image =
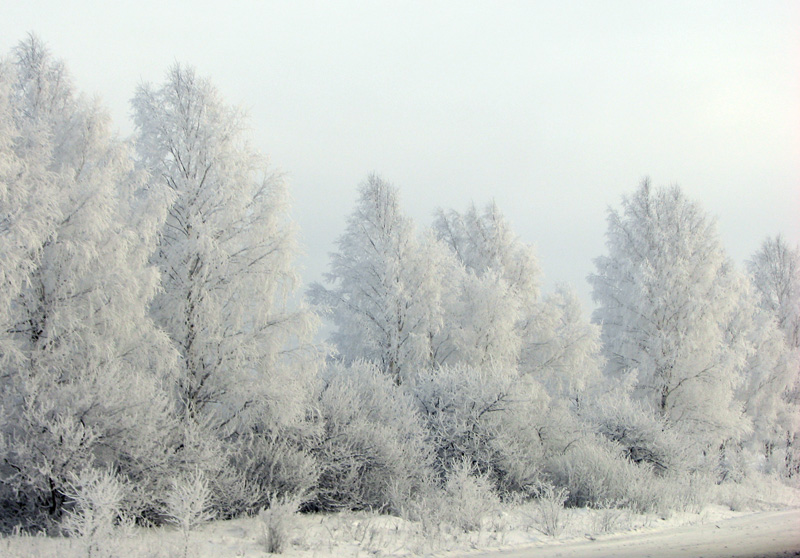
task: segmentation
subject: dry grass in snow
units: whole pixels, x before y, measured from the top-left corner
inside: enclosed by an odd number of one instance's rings
[[[293,514],[281,518],[282,544],[280,549],[269,545],[269,513],[227,521],[218,521],[199,526],[190,532],[187,544],[182,531],[174,526],[117,529],[113,537],[92,554],[92,558],[114,557],[171,558],[185,555],[198,558],[261,557],[273,555],[267,550],[283,550],[282,555],[300,558],[351,557],[458,556],[532,546],[566,545],[570,540],[583,540],[634,531],[657,532],[665,528],[718,521],[758,511],[781,509],[800,505],[799,491],[763,481],[744,488],[723,485],[715,488],[714,500],[720,503],[707,506],[699,513],[675,512],[666,516],[638,514],[622,508],[588,509],[555,508],[552,501],[533,501],[503,506],[483,516],[476,529],[466,532],[459,526],[442,521],[432,527],[429,523],[363,512],[346,512],[330,514]],[[87,556],[87,547],[76,539],[18,534],[0,538],[0,556],[11,558],[82,558]]]

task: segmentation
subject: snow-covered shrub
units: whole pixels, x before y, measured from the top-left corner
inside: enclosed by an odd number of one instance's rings
[[[568,515],[564,507],[568,497],[568,490],[562,487],[558,488],[546,483],[539,483],[536,489],[537,493],[536,510],[535,514],[533,518],[535,527],[546,536],[557,537],[563,532],[568,522]]]
[[[498,510],[501,504],[500,499],[494,488],[494,481],[485,473],[480,473],[474,464],[465,456],[452,462],[447,471],[443,485],[433,485],[424,493],[420,492],[404,500],[404,507],[399,511],[402,517],[419,525],[420,533],[427,543],[436,545],[442,543],[444,539],[466,533],[480,530],[491,516]]]
[[[65,493],[69,507],[62,518],[62,526],[67,534],[80,540],[88,558],[108,555],[114,542],[114,532],[115,524],[121,517],[122,502],[125,495],[125,487],[115,474],[107,470],[86,469],[78,475],[73,473],[65,489]]]
[[[276,495],[308,494],[313,490],[319,477],[319,472],[315,458],[307,447],[313,439],[315,432],[305,425],[289,426],[277,426],[266,432],[253,431],[240,436],[229,443],[228,456],[229,467],[221,474],[230,478],[234,474],[238,476],[238,482],[223,483],[230,497],[223,498],[228,504],[219,511],[227,516],[234,516],[242,512],[246,513],[270,506],[272,498]],[[219,482],[215,482],[215,492],[220,490]]]
[[[640,403],[631,399],[628,394],[622,390],[617,390],[611,394],[600,395],[589,406],[585,413],[594,430],[609,440],[618,444],[621,448],[623,456],[631,462],[651,467],[656,474],[662,475],[671,472],[685,471],[690,467],[693,445],[691,441],[671,427],[665,419],[644,408]]]
[[[407,393],[395,385],[393,379],[370,363],[358,362],[350,366],[335,364],[329,366],[323,375],[318,404],[322,422],[322,429],[312,451],[319,465],[320,473],[315,496],[308,505],[311,509],[352,509],[397,510],[401,503],[391,501],[391,495],[413,494],[423,486],[428,476],[430,454],[426,444],[425,431],[413,401]]]
[[[208,506],[216,519],[230,519],[254,511],[262,500],[264,496],[258,485],[251,482],[242,471],[232,467],[228,467],[216,473],[214,477],[208,477],[209,497]]]
[[[14,490],[8,483],[0,483],[0,533],[5,534],[15,531],[32,532],[40,530],[49,524],[51,520],[48,513],[32,495]],[[4,468],[0,464],[0,469]]]
[[[169,439],[170,446],[177,448],[172,459],[173,471],[167,473],[162,480],[162,493],[173,490],[175,477],[190,478],[201,473],[205,479],[209,490],[208,505],[218,518],[231,518],[246,513],[254,512],[268,504],[270,493],[287,493],[306,490],[313,481],[313,464],[302,459],[303,451],[299,446],[300,442],[288,429],[279,430],[286,436],[280,436],[277,430],[264,433],[253,430],[244,433],[232,432],[224,436],[215,426],[215,418],[199,416],[197,421],[189,420],[178,426],[175,435]],[[310,475],[312,480],[302,480]],[[298,484],[293,479],[301,479]]]
[[[542,467],[547,454],[555,447],[562,447],[568,443],[563,440],[572,427],[570,413],[547,396],[539,383],[529,376],[524,376],[516,382],[505,409],[486,418],[495,427],[496,433],[489,442],[494,453],[493,474],[496,479],[498,491],[505,495],[518,494],[528,498],[534,494],[534,488],[542,478]]]
[[[135,489],[126,493],[124,506],[128,512],[137,513],[151,505],[159,492],[159,477],[167,472],[170,460],[161,443],[164,435],[158,428],[165,430],[169,427],[164,402],[156,390],[149,391],[146,383],[131,381],[131,376],[102,379],[102,372],[85,370],[72,380],[60,382],[44,373],[36,378],[29,376],[12,380],[7,387],[16,394],[13,405],[4,406],[0,426],[5,433],[1,451],[6,470],[1,479],[9,491],[2,491],[12,500],[7,504],[12,515],[24,515],[17,524],[32,524],[48,529],[59,519],[73,475],[90,468],[107,468],[116,470],[121,477],[127,478]]]
[[[487,474],[481,474],[465,456],[453,464],[447,476],[447,480],[444,486],[444,495],[443,502],[446,520],[460,530],[467,532],[479,530],[485,518],[496,510],[500,504],[500,500],[494,490],[494,484]]]
[[[158,501],[157,515],[154,519],[164,519],[164,495],[176,492],[176,484],[187,484],[189,480],[200,476],[207,485],[209,495],[206,504],[218,508],[225,505],[221,499],[224,495],[224,488],[215,486],[217,479],[221,479],[221,483],[225,484],[228,479],[223,478],[226,467],[226,447],[207,420],[189,421],[181,421],[167,439],[168,447],[174,448],[171,463],[172,469],[164,474],[161,480],[161,490]]]
[[[712,499],[712,488],[715,484],[716,478],[712,473],[698,470],[689,472],[679,472],[657,479],[656,486],[661,485],[661,499],[662,508],[693,513],[699,513]]]
[[[188,556],[189,538],[190,532],[200,525],[214,518],[214,512],[210,509],[211,492],[208,481],[202,470],[197,469],[194,473],[171,479],[172,486],[166,496],[164,504],[164,511],[167,521],[175,525],[181,530],[184,541],[184,557]]]
[[[293,517],[297,512],[302,501],[302,497],[286,495],[280,496],[272,494],[269,499],[269,507],[261,510],[258,515],[262,530],[262,543],[266,552],[273,554],[280,554],[287,548],[289,541],[289,531]]]
[[[560,451],[570,443],[579,425],[566,406],[550,398],[539,383],[529,375],[521,376],[514,371],[490,366],[484,368],[465,365],[454,365],[420,372],[414,382],[404,386],[413,393],[426,423],[431,446],[436,453],[435,470],[440,479],[444,478],[452,463],[467,457],[481,472],[490,474],[498,491],[504,494],[516,493],[533,496],[536,483],[542,478],[542,466],[549,453]]]
[[[800,479],[800,434],[796,433],[788,436],[785,446],[776,455],[783,455],[783,460],[782,475],[788,479],[793,479],[796,485]],[[800,385],[794,391],[800,393]],[[800,401],[800,395],[796,398]]]
[[[569,492],[568,505],[581,507],[585,506],[596,507],[603,504],[620,505],[629,505],[637,509],[649,510],[653,504],[650,500],[650,495],[646,490],[652,478],[650,471],[640,467],[625,458],[620,447],[601,439],[588,437],[584,440],[577,441],[564,452],[548,459],[545,468],[554,485],[566,488]]]
[[[601,504],[599,507],[595,508],[590,516],[591,520],[591,534],[605,534],[630,530],[632,522],[631,519],[631,512],[625,509],[611,505]]]
[[[498,460],[497,450],[493,445],[493,441],[503,436],[502,421],[496,417],[506,411],[510,403],[512,389],[517,378],[515,372],[501,369],[475,367],[466,365],[454,365],[419,372],[413,383],[407,386],[408,391],[414,395],[428,430],[429,442],[436,453],[436,471],[441,477],[455,463],[466,457],[483,472],[493,471]]]

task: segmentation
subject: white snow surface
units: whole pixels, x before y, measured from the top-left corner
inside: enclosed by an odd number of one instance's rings
[[[667,557],[674,558],[740,558],[800,556],[800,509],[751,513],[713,520],[707,517],[700,523],[678,527],[657,527],[641,532],[595,536],[567,540],[562,543],[538,544],[506,552],[497,552],[474,554],[472,558],[525,558],[534,556],[538,558],[558,557],[615,558]]]
[[[709,506],[699,513],[677,513],[668,518],[633,514],[625,510],[566,509],[564,532],[557,538],[549,537],[537,530],[532,507],[521,505],[487,519],[479,532],[461,533],[446,529],[424,534],[420,524],[393,517],[364,513],[349,513],[298,515],[293,518],[284,556],[303,558],[423,556],[441,558],[468,557],[472,558],[579,557],[714,557],[800,556],[800,508],[754,512],[734,512],[724,506]],[[269,556],[264,545],[264,526],[257,517],[209,523],[192,532],[186,548],[181,533],[173,528],[135,529],[109,542],[98,556],[158,558],[177,557],[217,558],[234,557],[251,558]],[[57,537],[19,535],[0,538],[0,556],[11,558],[76,558],[88,555],[80,540]]]

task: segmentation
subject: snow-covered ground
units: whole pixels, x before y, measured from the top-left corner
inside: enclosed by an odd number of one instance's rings
[[[466,556],[477,558],[521,558],[531,556],[592,557],[687,556],[719,557],[728,556],[794,556],[800,554],[800,508],[754,512],[736,512],[719,505],[707,507],[700,513],[677,513],[668,518],[635,514],[619,509],[595,510],[582,509],[564,510],[561,523],[563,531],[557,538],[544,535],[535,504],[516,506],[488,517],[479,532],[460,533],[442,526],[432,530],[417,522],[365,513],[349,513],[293,516],[288,534],[288,545],[283,555],[302,558],[390,556],[394,557],[418,555],[451,558]],[[136,529],[105,543],[93,556],[168,558],[184,556],[203,558],[245,557],[250,558],[266,556],[264,523],[257,517],[207,523],[190,534],[187,544],[181,533],[173,528]],[[0,538],[0,556],[11,558],[76,558],[88,555],[86,547],[80,540],[22,535]]]
[[[586,536],[563,541],[532,545],[510,551],[474,554],[471,558],[547,558],[551,557],[572,558],[640,558],[644,557],[685,558],[740,558],[800,556],[800,509],[741,514],[723,519],[712,519],[709,515],[700,523],[678,527],[662,525],[633,533],[613,534],[601,536]]]

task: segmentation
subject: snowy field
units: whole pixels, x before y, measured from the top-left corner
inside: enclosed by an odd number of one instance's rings
[[[575,538],[558,543],[538,544],[508,552],[496,552],[476,554],[473,558],[525,558],[535,556],[539,558],[559,557],[612,558],[666,557],[675,558],[741,558],[795,556],[800,555],[800,510],[792,509],[773,512],[762,512],[739,514],[729,517],[724,513],[716,518],[714,513],[707,513],[699,523],[678,527],[670,526],[668,522],[634,533],[615,534],[593,537]]]
[[[309,514],[292,516],[286,530],[286,546],[282,555],[300,558],[434,556],[444,558],[467,556],[476,558],[575,557],[703,556],[712,557],[797,556],[800,551],[800,498],[795,490],[780,494],[773,492],[758,495],[769,499],[734,495],[727,503],[708,506],[698,513],[675,513],[667,517],[635,514],[623,509],[561,509],[556,522],[542,514],[542,510],[534,501],[507,507],[484,517],[480,529],[470,532],[460,532],[446,525],[432,526],[395,517],[364,513]],[[266,525],[259,516],[207,523],[191,532],[187,541],[179,530],[169,527],[120,530],[114,539],[101,541],[91,556],[158,558],[187,557],[205,558],[258,557],[270,555],[265,549]],[[77,558],[89,555],[85,541],[56,537],[20,535],[0,538],[0,556],[11,558]],[[553,526],[557,532],[553,537],[546,534]]]

